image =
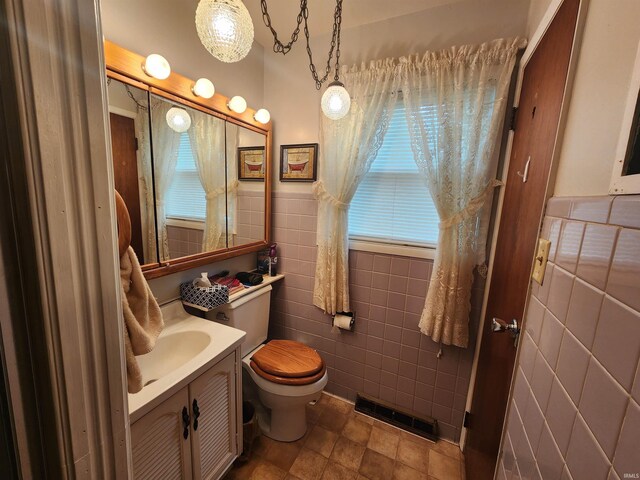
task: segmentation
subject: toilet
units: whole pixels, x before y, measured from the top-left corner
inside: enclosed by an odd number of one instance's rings
[[[207,318],[247,332],[241,348],[243,359],[243,396],[257,404],[260,426],[265,435],[277,441],[291,442],[303,437],[307,430],[306,415],[306,405],[319,399],[328,379],[325,363],[320,355],[313,349],[299,342],[288,340],[272,340],[266,343],[268,331],[270,300],[272,287],[267,285],[207,313]]]

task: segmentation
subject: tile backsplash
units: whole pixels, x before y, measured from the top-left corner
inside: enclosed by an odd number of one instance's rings
[[[496,479],[611,479],[638,478],[640,471],[640,453],[637,436],[640,429],[640,196],[620,197],[571,197],[554,198],[549,201],[541,237],[552,240],[552,250],[543,286],[534,285],[529,302],[508,416]]]
[[[271,313],[271,336],[301,341],[319,350],[328,366],[329,376],[327,391],[353,401],[357,393],[361,392],[422,416],[433,416],[438,420],[442,436],[455,441],[459,438],[474,352],[474,343],[467,349],[444,346],[442,358],[436,358],[440,346],[419,332],[418,323],[423,307],[432,265],[432,260],[357,251],[350,251],[350,288],[352,309],[357,313],[354,332],[337,331],[332,326],[332,319],[312,304],[316,251],[316,226],[317,204],[311,194],[284,193],[278,192],[274,196],[273,209],[274,239],[279,245],[279,270],[287,275],[281,285],[275,285]],[[471,338],[475,340],[484,284],[479,280],[474,287],[471,321]]]

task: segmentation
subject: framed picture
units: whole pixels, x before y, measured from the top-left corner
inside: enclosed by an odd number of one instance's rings
[[[265,152],[265,148],[262,146],[257,146],[253,147],[238,147],[238,180],[255,180],[259,181],[264,180],[265,176],[264,168]]]
[[[282,145],[281,150],[280,181],[289,181],[312,182],[316,180],[317,172],[317,163],[318,143],[309,144]]]

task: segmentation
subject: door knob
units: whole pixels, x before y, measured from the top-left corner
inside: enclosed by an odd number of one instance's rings
[[[516,319],[513,319],[510,324],[501,319],[497,318],[492,318],[492,332],[502,332],[507,331],[518,334],[520,330]]]
[[[493,317],[491,325],[492,332],[496,333],[505,332],[509,332],[514,340],[514,346],[517,346],[518,338],[520,333],[520,329],[518,323],[516,319],[514,319],[509,323],[501,319]]]

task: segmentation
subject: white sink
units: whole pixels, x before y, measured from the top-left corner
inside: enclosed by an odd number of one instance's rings
[[[242,342],[245,336],[245,332],[222,324],[189,315],[184,309],[181,302],[177,300],[161,307],[165,324],[165,328],[159,337],[154,348],[150,353],[136,357],[143,376],[143,389],[137,393],[128,395],[130,422],[135,421],[164,400],[178,391],[236,349]]]
[[[145,355],[138,356],[137,359],[143,378],[143,385],[147,386],[156,381],[160,378],[182,366],[201,352],[211,343],[211,337],[208,332],[199,330],[186,330],[162,335],[158,338],[154,350]]]

